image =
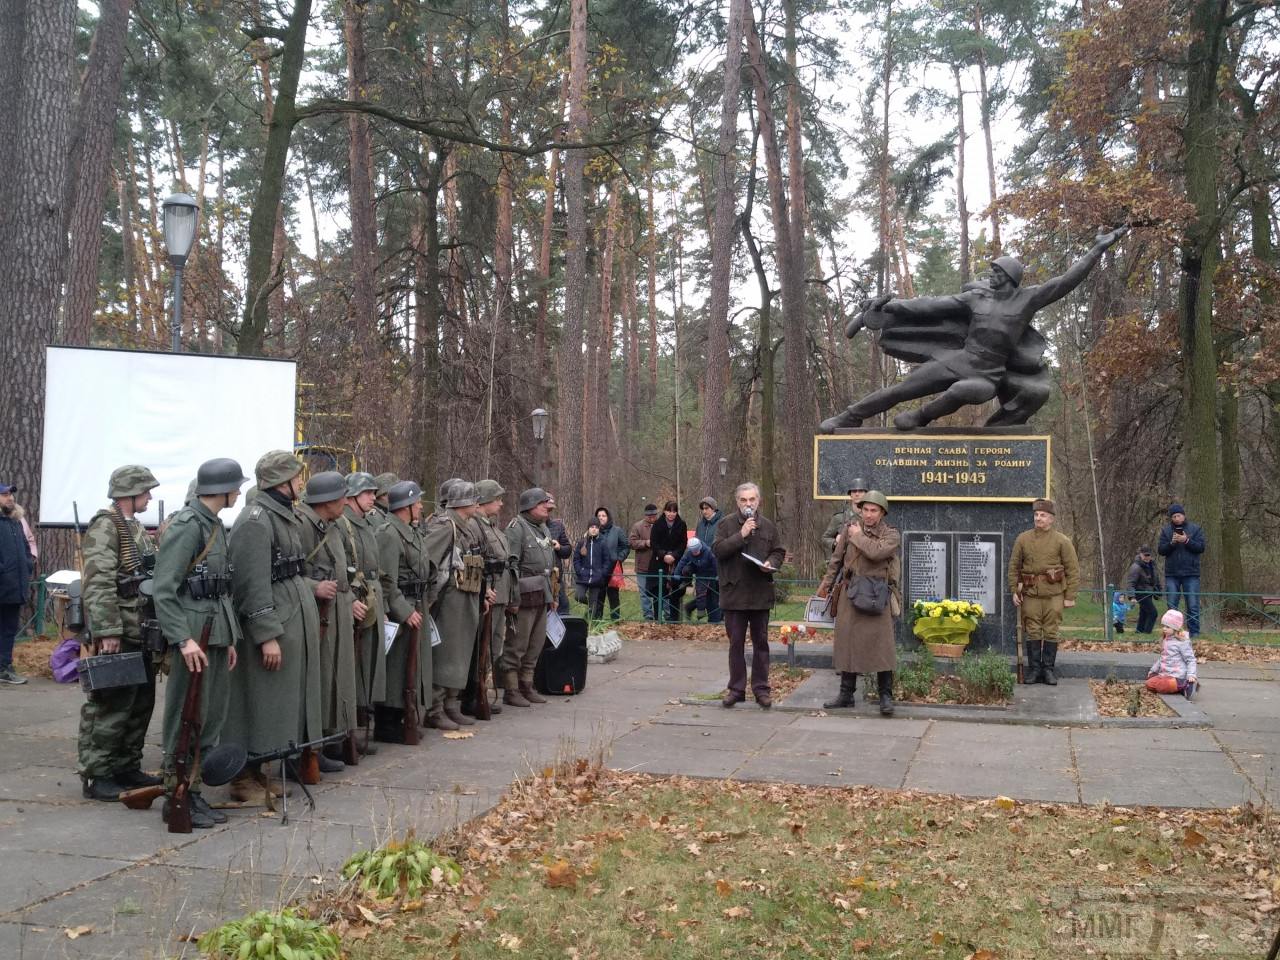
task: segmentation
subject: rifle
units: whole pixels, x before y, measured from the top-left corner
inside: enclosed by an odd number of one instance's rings
[[[316,598],[320,627],[320,643],[322,649],[324,646],[332,613],[334,601]],[[348,731],[342,746],[344,764],[351,766],[358,765],[358,752],[356,748],[353,732]],[[318,767],[318,757],[316,763]],[[331,579],[327,577],[323,579]]]
[[[372,735],[373,708],[370,695],[374,668],[372,662],[365,664],[361,634],[366,628],[363,623],[353,621],[353,635],[358,677],[368,671],[364,692],[368,705],[362,707],[357,705],[357,726],[363,728],[365,733],[365,752],[369,754]],[[351,577],[356,568],[348,567],[350,585],[354,598],[361,603],[367,605],[369,590],[362,571]]]
[[[204,678],[203,674],[189,674],[187,690],[184,701],[177,751],[174,760],[177,783],[170,799],[168,829],[170,833],[192,833],[190,790],[192,775],[199,762],[200,734],[202,730],[201,706]],[[205,619],[198,642],[201,653],[207,651],[214,615],[210,614]]]
[[[1016,683],[1025,685],[1024,668],[1024,654],[1023,649],[1024,627],[1022,605],[1018,604],[1015,608],[1017,617],[1016,622]],[[1016,594],[1021,598],[1021,587]]]
[[[421,719],[418,706],[420,627],[409,627],[407,639],[409,644],[406,656],[405,675],[405,684],[403,692],[403,742],[407,745],[417,745],[420,741],[420,733]]]
[[[491,662],[491,642],[493,629],[492,618],[492,606],[483,613],[472,683],[474,690],[471,712],[478,720],[488,721],[492,719],[492,712],[487,690],[488,678],[494,668]],[[507,568],[506,561],[486,561],[481,601]]]

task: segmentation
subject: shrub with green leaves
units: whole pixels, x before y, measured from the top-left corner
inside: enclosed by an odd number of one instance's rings
[[[384,899],[396,896],[411,897],[431,888],[443,885],[455,886],[461,881],[462,873],[460,866],[453,859],[439,855],[423,842],[409,835],[404,841],[393,841],[375,850],[362,852],[351,857],[344,866],[342,873],[344,878],[358,880],[360,890],[377,898]]]
[[[937,674],[936,662],[932,652],[923,644],[913,660],[901,668],[897,675],[898,685],[904,697],[923,698],[929,694]]]
[[[972,699],[983,701],[1008,699],[1012,696],[1014,685],[1014,676],[1005,657],[994,650],[986,650],[980,653],[967,653],[961,657],[957,666],[957,674]]]
[[[229,922],[204,934],[198,942],[199,949],[212,960],[336,960],[339,956],[340,942],[338,937],[320,922],[303,916],[290,908],[277,912],[259,911],[239,920]]]

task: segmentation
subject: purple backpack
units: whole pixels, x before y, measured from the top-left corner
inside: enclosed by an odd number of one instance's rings
[[[65,639],[55,648],[50,657],[50,665],[54,680],[60,683],[78,683],[77,665],[81,649],[80,641],[75,637]]]

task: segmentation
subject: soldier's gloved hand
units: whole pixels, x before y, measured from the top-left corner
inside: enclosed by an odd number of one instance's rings
[[[325,580],[317,583],[314,589],[314,594],[317,599],[328,601],[335,598],[337,590],[337,585],[336,581],[330,580]]]
[[[416,629],[420,627],[422,623],[422,616],[420,612],[415,610],[412,614],[405,619],[405,623],[412,629]]]
[[[266,642],[261,645],[260,650],[264,669],[271,671],[276,671],[280,669],[282,662],[282,651],[279,642],[273,639]]]
[[[180,650],[189,673],[200,674],[208,662],[207,654],[201,650],[197,641],[192,638],[187,638],[181,645]]]
[[[104,637],[99,639],[99,652],[102,654],[115,654],[120,652],[120,637]]]
[[[361,601],[355,600],[352,607],[353,612],[353,616],[356,622],[363,623],[368,613],[368,606]]]

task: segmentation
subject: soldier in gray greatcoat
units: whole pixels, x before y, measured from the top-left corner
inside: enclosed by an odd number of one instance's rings
[[[386,574],[382,571],[375,522],[381,519],[373,509],[377,485],[373,477],[364,471],[348,474],[346,507],[339,522],[342,528],[354,598],[353,607],[356,634],[358,694],[358,723],[367,727],[374,706],[386,698],[386,650],[384,641]],[[375,753],[377,747],[362,741],[361,746],[366,753]]]
[[[377,727],[380,739],[393,740],[403,739],[403,729],[409,646],[416,632],[417,664],[414,694],[420,717],[424,717],[434,698],[431,635],[431,623],[426,614],[436,596],[436,571],[426,551],[423,537],[417,526],[422,514],[422,489],[415,481],[400,481],[389,489],[387,522],[379,529],[380,566],[389,579],[386,597],[389,616],[400,625],[387,658],[386,701],[377,707]]]
[[[163,730],[164,757],[163,770],[166,790],[170,797],[177,786],[176,765],[183,710],[192,678],[200,685],[200,742],[191,744],[187,764],[192,764],[189,790],[192,827],[205,828],[227,821],[226,815],[210,806],[203,798],[199,759],[219,744],[227,714],[231,680],[242,634],[232,601],[227,532],[217,513],[234,505],[247,478],[235,460],[224,458],[208,461],[198,468],[192,499],[170,519],[155,566],[153,587],[156,615],[171,653],[169,675],[165,687]],[[206,623],[210,629],[204,650],[200,644]],[[161,817],[167,821],[170,801],[166,798]]]
[[[509,623],[502,659],[504,703],[518,707],[547,702],[533,689],[533,676],[537,661],[546,640],[546,619],[555,602],[550,576],[556,563],[555,543],[545,523],[552,510],[552,498],[544,489],[534,487],[523,491],[519,498],[520,515],[507,526],[508,554],[517,583],[506,612]]]
[[[471,725],[475,721],[462,713],[459,697],[466,685],[482,612],[483,560],[480,532],[473,520],[477,501],[475,485],[466,481],[457,481],[448,489],[445,512],[432,516],[425,529],[426,552],[443,582],[431,612],[443,641],[433,652],[434,701],[428,717],[428,725],[444,730],[457,729],[459,725]]]
[[[335,470],[314,474],[307,483],[305,492],[297,509],[303,520],[304,574],[312,586],[320,617],[322,722],[325,734],[350,733],[356,728],[357,686],[354,647],[353,597],[349,580],[347,555],[338,521],[344,511],[347,480]],[[342,743],[326,744],[319,761],[321,772],[338,772],[344,768]]]
[[[490,707],[491,714],[499,714],[502,710],[496,692],[502,682],[501,664],[506,626],[506,608],[515,593],[515,578],[509,558],[509,547],[505,533],[498,525],[497,518],[503,508],[505,491],[496,480],[486,479],[477,484],[477,499],[478,507],[476,517],[482,536],[483,552],[486,563],[486,581],[491,592],[490,633],[487,639],[490,646],[490,660],[495,686],[495,700]]]
[[[303,577],[303,521],[293,505],[302,488],[303,462],[286,450],[265,453],[254,467],[259,493],[235,521],[230,542],[233,597],[243,634],[233,681],[224,740],[243,745],[251,755],[322,737],[320,682],[320,640],[319,617],[311,584]],[[264,773],[247,769],[231,785],[235,799],[250,799],[256,792],[246,778],[256,779],[258,788],[269,788]]]

